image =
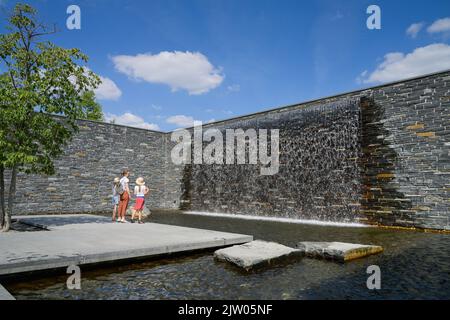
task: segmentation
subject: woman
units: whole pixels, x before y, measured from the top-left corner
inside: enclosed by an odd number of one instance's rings
[[[112,221],[114,222],[116,218],[116,212],[118,217],[117,220],[118,222],[119,220],[118,207],[120,200],[119,188],[120,186],[120,180],[117,176],[114,180],[112,190],[112,198],[113,208]]]
[[[129,182],[129,178],[128,178],[130,174],[128,170],[124,170],[122,173],[122,177],[120,180],[120,187],[121,191],[120,191],[119,214],[119,222],[124,223],[126,222],[125,217],[130,197]]]
[[[149,191],[149,189],[145,186],[145,182],[143,178],[139,177],[136,181],[136,185],[134,191],[135,197],[136,195],[136,200],[134,208],[134,211],[132,215],[132,222],[134,222],[134,217],[137,212],[138,215],[138,220],[139,224],[142,224],[142,212],[144,208],[145,201],[145,197]]]

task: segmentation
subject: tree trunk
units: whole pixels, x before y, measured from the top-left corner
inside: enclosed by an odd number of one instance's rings
[[[11,180],[8,198],[8,206],[5,217],[5,221],[3,229],[5,232],[9,231],[11,224],[11,220],[13,209],[13,205],[15,200],[16,192],[16,186],[17,170],[17,166],[12,167],[11,176]]]
[[[2,165],[0,165],[0,230],[2,229],[4,225],[5,209],[5,193],[4,174],[4,166]]]

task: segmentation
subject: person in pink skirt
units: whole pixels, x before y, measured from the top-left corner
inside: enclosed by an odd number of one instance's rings
[[[145,185],[145,180],[141,177],[139,177],[136,181],[136,185],[134,190],[134,194],[136,198],[134,209],[132,216],[132,222],[134,222],[135,217],[136,213],[138,216],[138,220],[139,224],[142,224],[142,212],[144,208],[145,200],[145,196],[148,194],[149,190]]]

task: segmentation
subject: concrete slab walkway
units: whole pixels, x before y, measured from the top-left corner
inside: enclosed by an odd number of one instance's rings
[[[20,232],[0,233],[0,276],[26,272],[66,267],[70,265],[76,265],[81,266],[85,264],[97,263],[142,257],[147,257],[203,249],[215,248],[230,245],[246,243],[253,240],[253,236],[152,223],[140,224],[122,223],[112,223],[109,218],[90,215],[59,215],[57,216],[36,216],[14,217],[26,223],[44,226],[51,231]]]

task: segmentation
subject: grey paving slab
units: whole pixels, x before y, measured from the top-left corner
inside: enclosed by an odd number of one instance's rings
[[[246,243],[253,240],[252,236],[153,223],[139,224],[123,223],[111,223],[108,218],[93,216],[83,215],[79,217],[53,216],[17,217],[21,219],[46,226],[51,231],[0,233],[0,276],[18,273],[65,267],[72,264],[80,266],[85,264],[107,262],[118,260],[160,255]]]

